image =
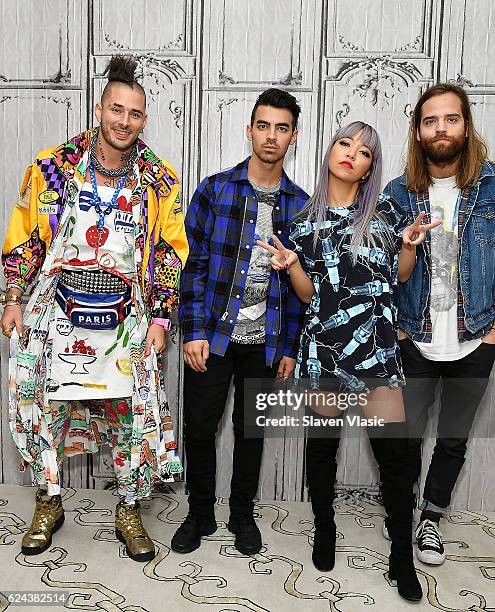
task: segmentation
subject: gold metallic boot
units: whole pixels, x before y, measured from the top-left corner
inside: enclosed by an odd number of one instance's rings
[[[36,504],[31,526],[22,538],[21,547],[22,553],[26,555],[35,555],[43,552],[52,544],[52,534],[60,528],[64,521],[64,512],[60,495],[48,497],[38,491],[36,495]]]
[[[129,557],[135,561],[142,562],[149,561],[155,557],[155,550],[154,545],[143,526],[140,514],[140,506],[137,502],[133,505],[117,504],[115,522],[115,530],[116,536],[121,542],[126,544],[126,551]]]

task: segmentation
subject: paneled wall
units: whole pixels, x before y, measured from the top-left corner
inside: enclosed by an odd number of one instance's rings
[[[60,142],[94,123],[92,110],[103,86],[102,71],[113,53],[129,53],[136,57],[148,96],[149,120],[144,139],[177,169],[182,178],[185,205],[202,177],[239,161],[250,153],[244,133],[255,99],[262,90],[272,86],[289,89],[301,103],[300,138],[287,157],[285,170],[310,193],[328,140],[337,127],[358,118],[374,124],[380,132],[384,151],[384,182],[401,173],[409,115],[419,94],[433,82],[447,80],[464,83],[471,97],[478,127],[490,144],[494,139],[495,68],[489,58],[495,22],[490,0],[310,0],[118,0],[45,0],[42,4],[29,0],[19,3],[0,1],[0,149],[1,240],[24,169],[37,150]],[[495,468],[495,451],[488,433],[495,413],[491,383],[475,428],[468,458],[454,497],[454,504],[465,509],[495,509],[495,486],[489,475]],[[287,437],[266,443],[260,488],[263,498],[305,499],[303,441]],[[367,439],[348,438],[341,443],[339,477],[343,487],[358,488],[378,482]],[[0,440],[0,481],[11,483],[28,480],[17,471],[19,460],[10,438],[6,398],[7,342],[1,341],[2,394]],[[65,468],[64,477],[66,485],[102,488],[108,483],[112,473],[108,452],[96,456],[75,458]],[[180,437],[182,369],[177,326],[173,327],[167,355],[168,393]],[[228,409],[220,432],[218,450],[218,495],[228,495],[232,444]],[[431,453],[432,439],[425,444],[425,457]]]

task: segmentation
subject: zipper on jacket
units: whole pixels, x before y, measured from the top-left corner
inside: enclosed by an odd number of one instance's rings
[[[241,228],[241,234],[239,239],[237,255],[236,256],[236,267],[239,260],[239,255],[241,247],[242,237],[244,229],[244,226],[246,215],[248,196],[245,196],[245,202],[244,211]],[[221,317],[221,320],[224,321],[228,318],[228,309],[233,290],[233,287],[235,279],[235,272],[234,277],[227,300],[227,304],[226,305],[227,309]]]

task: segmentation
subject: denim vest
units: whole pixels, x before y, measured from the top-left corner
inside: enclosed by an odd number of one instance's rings
[[[458,318],[459,341],[481,337],[488,332],[495,318],[495,165],[485,161],[479,180],[461,194],[458,231],[459,235],[458,269],[459,273],[459,286],[462,296],[464,316]],[[431,266],[430,237],[428,232],[424,243],[417,248],[417,261],[410,278],[405,282],[398,285],[398,326],[411,336],[415,341],[431,342],[431,333],[429,303],[431,284]],[[412,220],[421,212],[425,212],[428,220],[430,219],[430,206],[428,192],[420,193],[409,191],[406,186],[406,177],[404,175],[393,180],[385,187],[384,192],[392,197]]]

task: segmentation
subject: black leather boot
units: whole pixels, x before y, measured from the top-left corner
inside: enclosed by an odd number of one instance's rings
[[[389,559],[389,576],[391,580],[396,580],[399,594],[405,599],[411,601],[418,601],[423,597],[422,589],[416,574],[413,559],[412,536],[413,500],[413,482],[409,475],[411,471],[408,465],[407,439],[398,437],[402,432],[403,423],[391,423],[380,429],[379,437],[371,437],[375,432],[371,432],[370,442],[379,467],[382,486],[382,498],[388,516],[387,525],[391,541],[391,551]]]
[[[314,566],[320,571],[329,571],[333,569],[335,562],[336,529],[333,505],[335,480],[337,467],[336,462],[336,456],[339,444],[339,438],[328,438],[308,437],[306,448],[306,469],[308,486],[314,518],[315,530],[312,557]]]

